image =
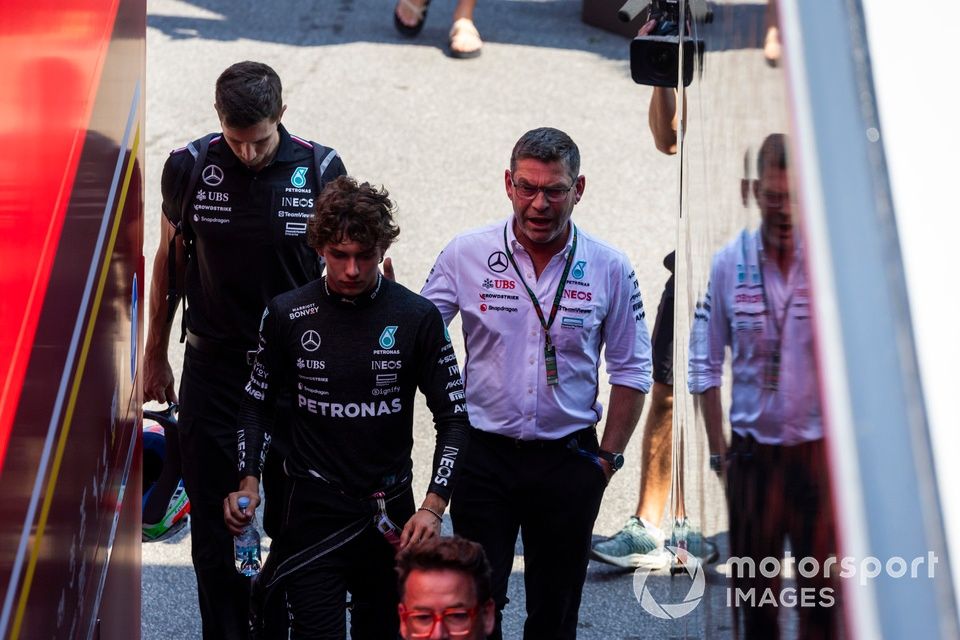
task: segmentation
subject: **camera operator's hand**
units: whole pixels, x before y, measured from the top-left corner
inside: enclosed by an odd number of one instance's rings
[[[656,29],[657,23],[657,18],[651,18],[641,26],[638,32],[637,36],[644,36],[649,35]]]

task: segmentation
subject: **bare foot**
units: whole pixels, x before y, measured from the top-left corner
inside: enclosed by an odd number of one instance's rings
[[[770,26],[767,30],[764,45],[764,57],[769,65],[775,67],[778,65],[781,55],[781,43],[779,35],[779,29],[775,26]]]
[[[473,22],[468,18],[461,18],[454,21],[449,35],[450,39],[449,41],[450,55],[455,58],[471,58],[479,56],[482,49],[483,43],[477,30]]]
[[[425,7],[427,3],[426,0],[399,0],[395,10],[396,15],[403,24],[409,27],[415,27],[421,19]]]

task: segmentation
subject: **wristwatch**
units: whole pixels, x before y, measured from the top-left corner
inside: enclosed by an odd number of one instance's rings
[[[608,462],[610,465],[613,471],[619,471],[624,465],[625,460],[623,454],[619,452],[610,452],[600,449],[598,452],[598,457]]]
[[[717,472],[722,471],[722,456],[719,454],[711,454],[709,458],[709,466],[712,471]]]

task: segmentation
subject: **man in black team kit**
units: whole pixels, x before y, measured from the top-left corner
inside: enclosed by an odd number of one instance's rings
[[[173,311],[181,289],[186,295],[185,328],[187,342],[181,379],[179,426],[183,478],[192,508],[192,556],[197,579],[204,639],[245,638],[247,633],[249,580],[237,574],[233,562],[232,539],[222,520],[222,500],[234,487],[237,414],[249,374],[248,351],[256,348],[257,328],[265,305],[272,297],[318,278],[322,270],[317,255],[306,243],[306,224],[322,183],[346,172],[335,151],[290,135],[280,123],[284,110],[279,77],[269,66],[254,62],[240,62],[226,69],[216,81],[215,106],[223,132],[200,139],[170,154],[162,173],[163,215],[160,243],[154,264],[144,367],[144,401],[175,402],[174,379],[167,354]],[[282,490],[282,482],[271,482],[272,460],[267,461],[265,528],[270,532],[277,528],[280,494],[271,510],[271,493]]]
[[[342,176],[325,188],[309,226],[309,242],[325,258],[326,277],[272,299],[262,317],[259,348],[241,409],[238,441],[241,487],[224,501],[224,517],[231,531],[238,533],[249,520],[253,509],[241,513],[236,500],[245,495],[256,505],[261,462],[269,445],[276,399],[287,389],[295,396],[290,423],[292,446],[283,463],[288,476],[282,527],[258,582],[270,598],[278,592],[286,594],[293,638],[344,638],[346,591],[352,594],[352,633],[354,638],[395,640],[398,630],[396,578],[393,572],[395,551],[439,534],[441,519],[455,481],[469,427],[459,366],[439,311],[429,301],[380,275],[378,265],[398,233],[387,192]],[[411,488],[414,398],[417,387],[424,393],[438,430],[428,492],[417,510]]]

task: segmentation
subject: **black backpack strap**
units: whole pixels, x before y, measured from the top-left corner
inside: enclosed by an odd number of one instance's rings
[[[346,171],[343,163],[337,151],[311,140],[313,150],[315,173],[317,185],[317,198],[321,194],[326,184],[332,181],[341,175],[345,175]],[[318,256],[320,273],[322,274],[325,268],[325,263],[322,256]]]
[[[317,184],[317,195],[319,196],[326,184],[337,177],[346,173],[338,153],[336,150],[322,145],[316,142],[311,141],[313,149],[315,172]]]
[[[189,261],[192,255],[192,245],[194,240],[189,221],[189,207],[193,200],[193,195],[205,165],[205,161],[211,140],[221,134],[210,134],[187,144],[187,149],[193,158],[193,165],[190,171],[188,180],[179,193],[180,219],[169,242],[168,251],[168,317],[167,321],[171,322],[176,312],[177,303],[182,299],[183,305],[183,311],[181,319],[181,333],[180,342],[184,343],[186,335],[186,299],[185,292],[180,291],[177,286],[176,241],[177,236],[182,234],[186,260]]]

